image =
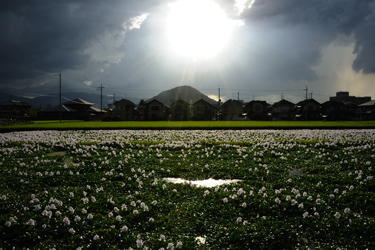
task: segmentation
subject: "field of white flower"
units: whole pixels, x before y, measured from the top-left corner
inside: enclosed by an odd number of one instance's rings
[[[375,248],[375,185],[374,181],[375,149],[375,130],[214,130],[193,131],[116,130],[88,131],[45,131],[0,133],[0,248],[50,248],[147,249],[218,249],[224,248],[235,249],[330,248],[368,249]],[[207,183],[196,181],[215,178]]]

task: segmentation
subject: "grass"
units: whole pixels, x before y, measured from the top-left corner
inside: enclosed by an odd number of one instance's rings
[[[80,247],[91,249],[125,249],[131,248],[168,249],[178,248],[185,249],[374,249],[375,211],[374,177],[375,147],[375,135],[370,131],[363,130],[356,133],[349,131],[271,131],[265,132],[233,131],[107,131],[87,131],[42,132],[19,135],[3,134],[0,143],[0,248],[73,249]],[[164,177],[178,177],[190,180],[215,179],[242,179],[239,183],[213,188],[205,188],[165,182]],[[155,144],[155,133],[166,141]],[[206,244],[199,243],[197,237],[206,238]],[[180,143],[180,135],[190,143]],[[96,140],[96,144],[81,143]]]
[[[30,123],[23,123],[0,126],[0,130],[27,130],[50,129],[123,129],[162,128],[160,129],[169,128],[224,128],[222,129],[229,128],[364,128],[375,127],[375,121],[113,121],[109,122],[97,121],[84,121],[70,120],[58,121],[55,120],[51,121],[34,121]]]

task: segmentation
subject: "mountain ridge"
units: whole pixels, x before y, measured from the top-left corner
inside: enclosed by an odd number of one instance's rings
[[[192,87],[188,85],[184,85],[176,87],[175,87],[171,89],[160,92],[160,93],[153,97],[148,99],[147,101],[150,101],[154,99],[168,106],[175,102],[179,100],[182,100],[189,103],[193,103],[201,99],[202,99],[213,105],[215,105],[217,102],[193,87]]]

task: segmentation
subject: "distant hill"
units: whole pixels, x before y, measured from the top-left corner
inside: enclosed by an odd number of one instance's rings
[[[166,105],[170,105],[178,100],[182,100],[187,102],[189,103],[193,103],[201,99],[203,99],[213,105],[215,105],[217,102],[214,100],[205,95],[196,89],[190,86],[179,86],[162,92],[155,96],[147,100],[151,100],[155,99],[161,102]]]

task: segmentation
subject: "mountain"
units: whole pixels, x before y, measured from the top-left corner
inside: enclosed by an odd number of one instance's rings
[[[155,96],[147,100],[149,101],[155,99],[161,102],[166,105],[170,105],[178,100],[182,100],[187,102],[189,103],[193,103],[201,99],[203,99],[213,105],[216,105],[217,102],[214,100],[205,95],[196,89],[190,86],[179,86],[162,92]]]

